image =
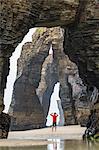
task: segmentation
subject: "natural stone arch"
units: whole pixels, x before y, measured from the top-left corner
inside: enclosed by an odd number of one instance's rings
[[[41,80],[37,89],[37,94],[42,104],[43,109],[44,113],[45,121],[46,123],[46,119],[48,114],[50,103],[51,96],[53,92],[55,84],[58,82],[58,78],[57,73],[56,66],[55,62],[53,58],[53,54],[49,54],[44,63],[42,66],[41,79]]]
[[[3,103],[4,87],[5,89],[6,78],[8,73],[9,67],[8,66],[9,61],[9,57],[10,57],[12,52],[16,46],[18,42],[20,42],[22,38],[26,33],[30,27],[36,26],[53,26],[58,25],[67,26],[67,25],[71,27],[71,24],[75,25],[75,27],[77,27],[76,25],[78,25],[79,21],[84,23],[89,19],[98,19],[99,15],[97,8],[96,10],[96,5],[95,0],[88,0],[84,1],[85,3],[82,0],[78,1],[74,0],[69,2],[69,0],[59,2],[60,5],[57,6],[59,6],[58,11],[59,9],[59,13],[57,13],[56,4],[59,1],[53,1],[56,3],[50,3],[50,1],[46,3],[45,1],[39,1],[39,3],[35,3],[35,0],[34,1],[30,1],[23,3],[23,1],[19,1],[21,2],[11,0],[7,1],[7,2],[3,0],[0,1],[3,7],[1,7],[2,16],[1,19],[1,39],[2,37],[1,43],[0,50],[1,48],[0,61],[1,63],[0,68],[1,72],[0,79],[0,103],[1,107]],[[97,64],[98,63],[93,61],[93,66],[92,64],[91,70],[93,70],[94,71],[93,78],[96,77],[95,81],[99,81],[99,69]],[[90,75],[88,79],[90,83],[98,88],[98,84],[97,83],[90,79]],[[86,67],[86,70],[83,72],[83,70],[80,70],[80,74],[83,79],[83,74],[85,71],[87,76],[88,74],[89,76],[89,72]],[[65,15],[68,14],[66,10],[70,10],[69,19]],[[66,4],[66,9],[62,10],[64,3]],[[79,61],[75,61],[80,67],[81,63]],[[91,49],[91,52],[94,53],[94,49]],[[47,9],[40,9],[43,7],[46,8],[47,5]],[[35,9],[39,11],[35,14]],[[97,23],[96,21],[97,27],[99,27],[98,21]],[[95,45],[95,49],[99,48],[97,47],[99,46]],[[86,64],[86,59],[84,59],[85,63],[83,66]],[[48,14],[46,18],[44,14]],[[71,55],[70,57],[74,60],[75,60]],[[91,64],[90,58],[89,60],[89,64]],[[95,66],[95,72],[93,68],[92,67]],[[66,35],[68,38],[67,33],[67,29],[66,31]],[[66,49],[68,49],[66,47],[65,52],[66,53],[67,53]],[[7,5],[6,10],[5,9],[5,5],[6,7]],[[33,6],[35,6],[34,10]],[[56,15],[54,15],[55,13],[56,11]],[[54,17],[52,20],[52,16]],[[54,18],[54,22],[53,24],[53,20]],[[85,77],[84,80],[86,82]],[[28,10],[29,7],[29,12]],[[21,9],[21,14],[20,12]],[[1,109],[0,112],[2,111]]]
[[[65,0],[59,1],[57,0],[53,2],[54,1],[47,1],[41,0],[38,2],[34,0],[32,1],[20,1],[14,0],[16,1],[11,0],[7,1],[1,0],[1,13],[2,11],[1,18],[1,44],[0,48],[1,50],[0,60],[1,64],[1,73],[2,71],[0,82],[0,91],[1,98],[0,102],[2,103],[2,98],[4,94],[4,90],[7,76],[9,68],[8,69],[9,56],[10,58],[12,52],[16,46],[18,42],[20,42],[25,34],[27,33],[28,29],[34,26],[54,26],[59,25],[64,26],[75,23],[74,25],[76,25],[80,22],[86,22],[86,20],[92,18],[92,17],[97,19],[99,14],[98,15],[98,11],[96,8],[96,0],[85,0],[87,1],[78,0],[68,1],[70,0],[63,1]],[[45,14],[47,15],[45,17],[44,13]],[[97,68],[97,72],[98,74],[98,70]],[[91,83],[94,84],[96,83]]]
[[[45,26],[49,27],[52,26],[63,25],[71,23],[74,20],[78,4],[80,4],[75,0],[69,2],[69,0],[66,1],[62,0],[61,2],[56,0],[57,1],[47,1],[47,2],[44,0],[28,0],[30,1],[24,0],[25,1],[21,0],[22,1],[12,0],[7,1],[3,0],[0,0],[1,17],[0,18],[1,25],[0,34],[0,73],[1,71],[0,78],[0,102],[1,106],[3,102],[4,91],[5,85],[6,87],[7,76],[9,72],[9,58],[14,50],[15,48],[22,39],[25,36],[29,29],[38,26]],[[45,15],[46,13],[46,17]]]
[[[36,128],[44,127],[46,123],[46,119],[48,114],[50,102],[50,99],[53,92],[54,86],[57,82],[60,82],[60,94],[61,102],[64,114],[65,120],[65,125],[76,124],[80,121],[78,120],[77,119],[77,111],[79,107],[75,108],[75,104],[72,92],[72,86],[68,79],[70,75],[78,74],[78,70],[76,65],[70,61],[63,51],[64,32],[62,28],[58,27],[53,27],[55,28],[41,28],[37,29],[33,36],[32,41],[32,43],[26,43],[23,47],[21,56],[18,61],[18,66],[17,79],[15,83],[14,88],[13,97],[9,112],[12,117],[11,129],[14,130],[22,130]],[[53,51],[52,54],[49,54],[49,51],[52,46]],[[80,113],[84,110],[83,106],[81,106],[82,110],[81,109]],[[83,119],[81,119],[82,123],[86,124],[86,119],[84,123],[83,123]],[[79,77],[76,80],[80,81]],[[86,115],[86,118],[88,118],[88,115]],[[77,100],[79,99],[76,95]],[[81,87],[81,83],[79,82],[79,83]],[[23,120],[21,123],[21,119]],[[87,109],[89,109],[88,106]],[[84,106],[84,101],[83,104]]]

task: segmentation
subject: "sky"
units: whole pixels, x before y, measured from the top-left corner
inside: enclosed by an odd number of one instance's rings
[[[58,114],[57,125],[59,121],[59,111],[57,103],[57,100],[60,100],[59,95],[59,88],[60,84],[59,81],[56,85],[55,83],[54,92],[52,94],[51,99],[49,111],[47,118],[47,122],[46,125],[49,126],[52,124],[52,116],[51,118],[50,114],[56,112]]]
[[[28,42],[32,42],[32,36],[34,32],[35,32],[37,28],[33,28],[31,29],[30,29],[26,36],[23,38],[22,42],[18,45],[10,58],[10,69],[9,74],[7,78],[7,82],[6,87],[4,94],[4,100],[5,108],[4,112],[6,113],[8,112],[11,101],[12,95],[13,86],[16,78],[17,68],[17,60],[20,56],[22,48],[22,47],[24,44],[24,43]],[[51,125],[51,118],[50,113],[56,112],[59,116],[59,112],[58,108],[56,99],[57,100],[60,100],[59,95],[58,97],[59,91],[59,83],[57,83],[54,88],[54,91],[51,97],[51,100],[49,112],[47,119],[47,125]],[[53,52],[52,49],[53,48],[49,48],[51,49],[49,53],[49,54]],[[59,117],[58,120],[59,122]]]

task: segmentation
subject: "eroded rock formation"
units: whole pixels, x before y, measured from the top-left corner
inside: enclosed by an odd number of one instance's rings
[[[0,106],[4,105],[3,104],[4,88],[5,88],[6,80],[9,70],[9,58],[17,45],[22,39],[27,32],[28,32],[29,28],[36,26],[46,26],[48,27],[60,25],[66,28],[64,44],[64,50],[66,54],[68,54],[72,61],[73,60],[77,65],[79,70],[80,76],[83,80],[83,81],[89,85],[91,90],[95,86],[98,90],[99,88],[99,75],[99,61],[98,63],[99,58],[98,54],[99,44],[99,38],[98,34],[99,28],[99,12],[98,10],[99,6],[99,2],[96,0],[60,0],[62,1],[57,0],[53,1],[54,0],[45,1],[47,0],[19,0],[21,1],[13,0],[0,0],[0,9],[1,13],[0,22],[1,23],[0,30]],[[0,107],[0,111],[1,113],[1,109]],[[98,101],[99,103],[99,98]]]
[[[85,14],[86,15],[80,14],[81,10],[78,14],[79,14],[79,22],[75,22],[74,24],[67,28],[66,29],[65,33],[64,50],[66,54],[68,54],[72,61],[73,61],[77,64],[79,71],[81,77],[85,83],[91,86],[96,86],[99,90],[99,83],[97,82],[99,79],[99,58],[99,51],[98,53],[99,47],[99,14],[98,10],[99,4],[96,5],[94,1],[90,1],[86,8],[83,11]],[[90,13],[90,15],[88,18],[88,13]]]
[[[17,45],[22,39],[29,29],[35,26],[50,26],[63,25],[71,23],[73,21],[74,21],[75,16],[77,7],[78,5],[78,0],[69,1],[69,0],[64,1],[64,0],[59,1],[55,0],[56,1],[50,0],[49,1],[43,0],[28,0],[30,1],[25,0],[17,1],[19,0],[12,1],[14,0],[0,0],[0,8],[1,12],[0,23],[1,23],[0,28],[0,66],[1,70],[0,81],[0,89],[1,101],[4,94],[3,91],[4,87],[5,89],[6,78],[8,74],[9,68],[9,58]]]
[[[99,81],[99,66],[98,68],[99,62],[99,21],[99,2],[97,1],[90,1],[86,6],[86,3],[84,9],[82,6],[80,7],[76,15],[76,19],[74,23],[65,30],[64,50],[64,51],[67,55],[68,53],[68,55],[72,61],[76,63],[78,67],[80,76],[81,77],[83,81],[87,86],[88,95],[92,94],[93,95],[94,93],[96,88],[99,89],[99,82],[96,81]],[[98,94],[95,94],[97,98],[97,102],[92,102],[92,99],[91,101],[90,97],[91,96],[87,97],[87,101],[89,101],[89,105],[94,108],[94,104],[99,102],[99,99]],[[90,112],[86,109],[87,110],[81,113],[84,114],[85,114],[83,118],[87,118],[85,116]],[[85,102],[86,105],[83,107],[86,107],[87,103]],[[83,0],[82,3],[84,2]],[[90,105],[93,104],[92,106]],[[81,9],[83,8],[83,10]],[[81,100],[82,102],[82,99]]]
[[[47,39],[48,36],[46,30],[44,29],[40,30],[38,30],[36,35],[34,35],[33,42],[34,43],[27,43],[24,47],[22,53],[22,57],[21,61],[19,58],[19,62],[18,66],[20,66],[21,63],[21,67],[19,67],[18,73],[18,77],[15,84],[15,88],[14,90],[12,106],[13,106],[13,116],[12,121],[13,127],[12,125],[12,130],[18,130],[35,128],[39,128],[45,126],[43,108],[40,102],[36,93],[36,88],[38,87],[40,79],[40,75],[43,63],[48,54],[49,46],[49,42]],[[44,43],[41,42],[43,41]],[[28,60],[27,58],[28,56]]]
[[[87,100],[87,95],[86,88],[79,77],[78,73],[78,69],[76,65],[70,61],[68,57],[64,54],[63,50],[64,30],[58,26],[53,28],[38,28],[34,34],[32,39],[32,43],[27,43],[23,46],[22,50],[21,55],[18,61],[18,66],[17,79],[15,83],[14,88],[13,97],[9,112],[12,117],[11,128],[13,130],[22,130],[36,128],[44,127],[46,124],[46,119],[48,114],[50,103],[50,99],[53,92],[54,87],[57,82],[60,82],[60,94],[61,104],[63,109],[65,122],[64,121],[64,125],[77,124],[85,125],[90,111],[90,104]],[[52,51],[50,54],[50,50]]]
[[[37,29],[36,33],[33,36],[33,41],[32,43],[28,43],[24,45],[23,50],[21,56],[22,56],[20,60],[19,58],[18,65],[19,66],[18,74],[13,95],[13,100],[11,105],[10,112],[12,111],[12,116],[13,116],[12,120],[12,124],[11,126],[12,130],[19,130],[19,127],[21,130],[25,129],[35,128],[40,127],[38,128],[45,126],[46,122],[46,117],[48,112],[48,108],[50,103],[50,101],[49,101],[54,88],[54,86],[57,81],[57,77],[54,78],[55,70],[53,64],[53,56],[51,55],[49,55],[49,51],[51,43],[51,38],[49,35],[48,29],[46,28],[39,28],[41,29]],[[29,86],[27,85],[31,85],[27,92],[21,91],[20,94],[18,94],[22,87]],[[26,115],[24,115],[29,109],[30,111],[30,116],[29,115],[27,116],[28,120],[28,123],[26,120]],[[22,99],[24,99],[25,96],[26,100],[26,101],[23,100],[23,105],[25,105],[24,110],[21,108],[22,104]],[[20,121],[23,117],[24,123],[22,122],[21,121],[22,125],[20,125],[20,124],[19,120],[19,116],[21,117]],[[22,110],[24,111],[23,115],[19,115],[17,114]],[[30,94],[32,89],[34,89],[35,93]],[[31,105],[31,108],[33,109],[30,110],[29,105]],[[43,122],[41,126],[39,122]],[[28,94],[26,98],[25,92],[26,93]],[[38,105],[39,106],[34,105],[37,103]],[[30,127],[30,121],[32,125]],[[39,110],[42,108],[42,111]],[[16,111],[16,107],[18,108]],[[32,102],[31,99],[31,97],[32,98]],[[20,107],[17,106],[20,105]],[[38,122],[38,124],[35,123]],[[28,55],[28,60],[27,58]],[[31,96],[29,95],[32,95],[32,97]],[[27,104],[28,101],[28,106]],[[31,115],[31,120],[30,118]],[[35,115],[35,119],[34,117]]]
[[[10,118],[8,114],[1,112],[0,115],[0,139],[5,139],[9,136],[8,135],[10,124],[11,119]],[[4,105],[1,106],[3,112],[4,109]]]

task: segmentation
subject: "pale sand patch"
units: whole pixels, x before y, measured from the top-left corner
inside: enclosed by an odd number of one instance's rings
[[[39,146],[43,145],[47,145],[51,143],[52,143],[52,142],[45,140],[47,141],[41,140],[25,140],[27,139],[21,140],[16,140],[6,139],[8,140],[4,139],[2,140],[0,140],[0,147],[18,147],[31,146],[37,146],[41,145]]]
[[[43,139],[44,140],[52,138],[67,139],[82,139],[82,136],[86,128],[85,127],[81,127],[78,125],[74,125],[76,126],[71,126],[57,127],[56,133],[55,131],[52,132],[51,126],[50,128],[46,128],[33,130],[21,131],[13,132],[9,132],[8,140],[9,139],[35,139],[33,140],[38,139],[36,140],[41,139],[39,140]]]
[[[53,133],[51,127],[47,128],[33,130],[21,131],[9,132],[9,135],[7,140],[0,140],[0,146],[24,146],[41,145],[47,145],[49,141],[47,140],[50,139],[61,139],[65,140],[63,139],[70,140],[80,140],[82,139],[82,135],[83,135],[86,128],[85,127],[81,127],[78,125],[74,126],[71,126],[57,127],[56,133],[55,130]]]

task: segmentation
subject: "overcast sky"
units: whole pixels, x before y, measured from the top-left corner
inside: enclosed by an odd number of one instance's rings
[[[52,116],[51,118],[50,114],[56,112],[59,116],[59,111],[58,107],[57,102],[56,100],[60,100],[59,95],[59,86],[60,86],[59,82],[55,85],[54,90],[54,91],[51,97],[51,99],[49,111],[47,118],[47,122],[46,125],[50,126],[52,123]],[[58,116],[57,123],[59,122],[59,118]]]
[[[10,59],[10,70],[9,74],[7,78],[7,82],[4,96],[4,100],[5,108],[6,109],[3,111],[7,113],[9,108],[10,102],[11,104],[12,92],[14,83],[16,78],[17,68],[17,60],[20,56],[22,48],[22,47],[24,44],[24,43],[28,42],[32,42],[32,36],[36,29],[37,28],[33,28],[29,30],[29,31],[20,44],[17,46]],[[47,120],[47,125],[51,125],[51,118],[50,113],[51,113],[55,112],[59,114],[59,111],[57,107],[57,101],[55,101],[59,99],[58,92],[59,94],[59,83],[58,83],[55,85],[54,92],[51,97],[51,101],[50,106],[49,114],[47,118],[48,122]],[[52,53],[52,50],[50,50],[50,53]],[[53,47],[49,48],[52,49],[52,48]]]

